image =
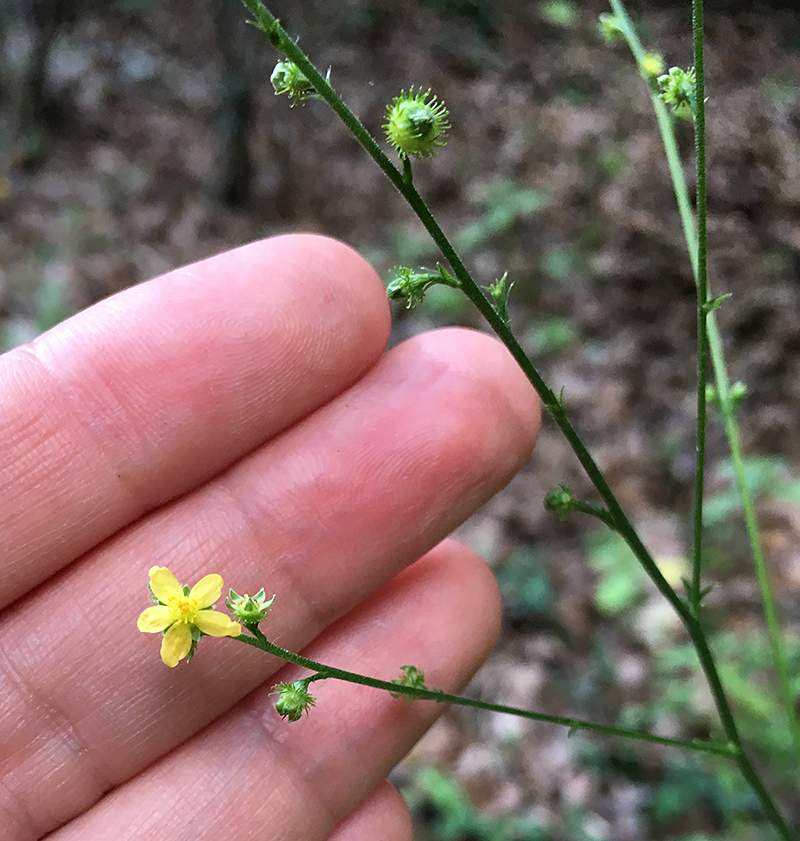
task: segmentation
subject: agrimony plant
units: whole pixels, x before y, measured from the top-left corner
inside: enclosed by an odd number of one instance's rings
[[[232,619],[212,610],[222,584],[219,576],[207,575],[191,590],[181,587],[168,570],[152,568],[150,590],[160,604],[141,613],[139,630],[163,633],[162,658],[168,666],[193,655],[203,635],[228,636],[311,671],[307,678],[275,687],[278,713],[292,723],[308,715],[316,702],[310,689],[317,680],[336,679],[373,687],[410,699],[424,699],[491,710],[568,727],[571,731],[586,730],[717,755],[734,764],[761,804],[765,817],[784,841],[796,837],[777,807],[747,749],[706,630],[703,601],[708,591],[703,574],[705,443],[708,401],[711,397],[722,413],[764,607],[770,644],[796,756],[800,760],[800,730],[774,602],[769,585],[752,502],[748,493],[735,413],[737,391],[728,380],[715,312],[725,296],[712,297],[707,278],[705,106],[703,0],[693,1],[694,66],[668,69],[662,56],[644,49],[620,0],[610,0],[611,12],[600,17],[599,32],[609,44],[627,42],[649,91],[663,140],[697,289],[697,450],[691,574],[678,589],[665,578],[570,420],[563,396],[553,391],[525,353],[510,325],[507,302],[513,285],[506,276],[481,284],[472,276],[414,185],[412,162],[432,156],[444,145],[450,124],[447,107],[428,89],[411,87],[397,95],[387,106],[384,131],[398,159],[396,164],[330,85],[330,70],[324,77],[261,0],[242,0],[252,15],[251,23],[263,32],[281,56],[271,77],[275,91],[302,105],[310,97],[325,100],[408,203],[441,251],[436,268],[398,266],[388,289],[389,295],[414,307],[432,285],[442,284],[459,289],[470,299],[515,358],[576,454],[601,499],[601,504],[579,500],[563,485],[548,494],[546,507],[564,517],[579,512],[595,517],[619,535],[683,623],[717,709],[722,738],[703,740],[670,739],[632,728],[613,727],[450,695],[428,687],[418,666],[401,666],[399,678],[381,680],[310,660],[270,642],[260,628],[272,605],[263,589],[254,598],[231,592],[227,602]],[[674,135],[674,120],[688,119],[694,127],[697,171],[696,212],[692,207]],[[715,388],[706,386],[710,367],[715,375]]]

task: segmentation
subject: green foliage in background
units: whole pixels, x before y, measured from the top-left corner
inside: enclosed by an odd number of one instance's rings
[[[491,239],[511,232],[518,221],[533,215],[545,207],[549,201],[546,195],[539,189],[523,186],[510,179],[498,178],[476,191],[471,202],[482,211],[481,216],[458,230],[454,236],[454,244],[459,251],[466,253],[480,249]]]
[[[512,551],[494,571],[502,595],[507,617],[512,621],[528,621],[533,620],[539,623],[550,622],[556,602],[556,592],[547,567],[545,553],[540,549],[528,546],[520,546]]]
[[[463,225],[455,232],[453,239],[458,248],[466,253],[475,252],[500,236],[512,234],[518,221],[533,216],[548,204],[549,199],[541,190],[521,185],[512,179],[496,178],[478,188],[470,197],[470,203],[481,212],[477,218]],[[388,261],[409,265],[429,261],[438,254],[437,248],[426,231],[421,228],[417,222],[397,227],[389,235],[385,246],[375,245],[363,250],[364,256],[376,262]]]
[[[573,346],[578,341],[578,335],[571,319],[560,316],[554,315],[545,317],[541,322],[532,325],[524,333],[521,338],[521,342],[527,353],[534,357],[565,350]]]
[[[763,767],[769,769],[769,780],[776,790],[792,791],[796,785],[793,747],[788,724],[782,713],[782,700],[770,685],[770,643],[762,630],[748,629],[740,632],[717,632],[712,637],[712,645],[718,657],[721,676],[725,682],[738,715],[742,733]],[[726,763],[696,756],[671,753],[665,755],[658,772],[658,779],[652,783],[648,812],[652,831],[662,837],[663,832],[693,812],[713,819],[725,832],[707,837],[716,841],[756,837],[752,833],[755,826],[769,838],[767,826],[763,822],[758,800],[736,771]],[[696,655],[691,645],[684,643],[671,648],[653,652],[652,673],[648,679],[649,699],[643,702],[626,704],[617,720],[621,725],[659,730],[659,724],[680,721],[683,729],[703,736],[716,727],[702,679],[698,676]],[[795,675],[792,688],[796,699],[800,700],[800,640],[786,639],[790,672]],[[605,773],[611,772],[604,746],[596,746],[590,752],[595,768]]]
[[[618,534],[607,531],[591,533],[586,539],[589,565],[597,577],[595,592],[595,603],[601,612],[610,616],[620,614],[634,605],[643,594],[648,583],[648,576],[636,561],[630,549]]]
[[[522,817],[495,817],[482,814],[476,809],[465,790],[451,777],[434,767],[424,766],[415,770],[409,784],[403,787],[402,792],[423,833],[417,841],[503,841],[551,841],[551,836],[535,819]]]
[[[777,456],[749,456],[744,458],[744,466],[747,485],[756,500],[768,499],[796,504],[800,501],[800,479],[790,477],[785,459]],[[728,484],[727,488],[706,502],[705,513],[706,522],[710,528],[721,525],[731,517],[740,512],[740,502],[731,459],[727,459],[717,470]]]

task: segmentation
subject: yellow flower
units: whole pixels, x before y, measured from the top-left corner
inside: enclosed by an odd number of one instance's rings
[[[181,659],[189,655],[194,643],[200,636],[199,632],[213,637],[234,636],[241,635],[241,626],[226,615],[213,610],[212,605],[220,598],[223,581],[220,575],[211,574],[204,577],[189,591],[180,584],[168,567],[153,567],[149,570],[150,590],[159,603],[143,611],[137,619],[137,628],[144,633],[164,633],[161,648],[161,658],[168,667],[175,667]]]

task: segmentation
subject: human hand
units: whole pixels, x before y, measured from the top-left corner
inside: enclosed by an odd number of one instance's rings
[[[499,627],[500,604],[492,576],[479,557],[444,536],[507,482],[531,452],[540,420],[534,392],[503,347],[485,335],[463,330],[433,331],[383,354],[390,317],[382,286],[373,271],[348,247],[319,237],[291,236],[255,243],[123,291],[0,359],[0,837],[9,841],[95,839],[317,839],[390,841],[411,838],[407,809],[384,777],[440,713],[440,704],[396,700],[385,692],[330,680],[314,686],[318,705],[296,725],[281,720],[268,693],[275,682],[303,676],[301,671],[227,639],[202,638],[195,660],[171,670],[159,660],[157,639],[136,632],[136,618],[147,605],[147,570],[156,565],[169,567],[187,584],[215,571],[240,594],[264,588],[278,597],[263,630],[276,643],[332,665],[392,680],[406,662],[421,666],[430,685],[451,692],[462,687],[490,650]]]

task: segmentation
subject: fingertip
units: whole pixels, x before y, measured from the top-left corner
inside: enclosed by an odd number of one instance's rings
[[[535,446],[541,426],[541,405],[536,391],[506,346],[497,338],[476,330],[464,328],[444,328],[428,332],[420,337],[431,356],[442,357],[445,353],[449,370],[469,380],[478,391],[476,399],[484,405],[499,410],[493,413],[502,419],[512,447],[518,456],[520,466],[529,457]]]
[[[317,297],[326,303],[343,307],[342,318],[356,314],[365,332],[365,346],[385,346],[391,327],[391,312],[383,283],[373,267],[355,249],[340,241],[323,235],[303,233],[292,233],[254,242],[239,249],[247,261],[254,260],[261,265],[276,265],[285,266],[287,273],[298,277],[311,276],[315,278],[315,284],[302,291],[304,295]]]
[[[502,628],[502,599],[496,579],[490,567],[480,555],[456,539],[448,538],[440,543],[411,568],[419,567],[419,573],[433,578],[430,589],[439,611],[446,610],[462,614],[466,611],[475,619],[468,631],[470,640],[464,640],[464,648],[469,650],[473,663],[473,671],[484,661],[496,644]]]
[[[414,841],[413,824],[408,806],[399,791],[385,779],[361,805],[338,825],[332,834],[328,836],[328,841]]]
[[[261,240],[209,258],[125,290],[64,321],[29,345],[3,355],[0,365],[3,398],[0,446],[14,471],[15,495],[4,507],[4,563],[0,573],[0,604],[14,599],[143,514],[196,487],[352,386],[381,359],[390,330],[390,313],[382,283],[368,263],[352,249],[330,238],[305,234]]]
[[[440,472],[472,489],[468,494],[476,508],[507,483],[529,458],[537,440],[541,424],[541,407],[536,392],[508,350],[496,339],[477,331],[461,328],[444,328],[415,336],[392,350],[385,358],[392,360],[392,379],[406,378],[412,398],[397,397],[394,404],[409,406],[418,414],[426,407],[423,424],[405,417],[398,411],[395,419],[396,435],[411,435],[414,428],[421,440],[415,445],[418,452],[435,452]]]

